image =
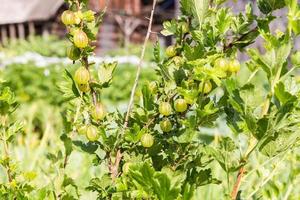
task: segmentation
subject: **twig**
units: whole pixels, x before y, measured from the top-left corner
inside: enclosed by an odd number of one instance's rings
[[[243,165],[240,169],[238,173],[237,179],[235,183],[231,194],[231,198],[234,200],[238,197],[237,196],[241,183],[245,170],[245,165]],[[254,150],[257,146],[258,143],[257,143],[255,138],[253,136],[250,140],[249,145],[246,151],[245,155],[241,161],[244,162],[248,159],[250,155]]]
[[[63,168],[64,169],[66,169],[66,167],[68,163],[68,155],[66,155],[64,159]]]
[[[146,47],[147,44],[151,33],[153,18],[156,4],[157,0],[154,0],[151,12],[149,23],[146,37],[143,45],[141,54],[139,63],[137,67],[137,69],[135,81],[131,91],[130,101],[129,102],[126,115],[124,124],[124,128],[127,128],[130,114],[133,105],[134,99],[134,97],[138,83],[142,66],[145,53]]]
[[[130,101],[129,102],[127,111],[124,123],[124,129],[126,129],[128,124],[129,117],[131,110],[133,104],[134,98],[135,93],[139,79],[140,74],[143,61],[145,53],[146,46],[149,39],[152,27],[152,24],[154,13],[155,8],[157,0],[154,0],[153,2],[153,6],[151,12],[150,19],[148,27],[147,36],[146,34],[145,40],[143,45],[140,59],[137,69],[135,81],[131,91]],[[117,152],[114,163],[113,161],[112,163],[112,156],[109,157],[111,157],[110,159],[109,170],[111,174],[111,177],[113,181],[119,176],[118,168],[122,158],[122,153],[120,149],[118,149]]]
[[[89,72],[91,78],[90,69],[89,71],[89,66],[90,66],[88,62],[88,57],[84,56],[86,57],[82,57],[82,61],[84,64],[85,67]],[[92,87],[91,89],[93,104],[96,105],[97,103],[97,96],[95,91]]]
[[[6,139],[3,139],[4,147],[5,157],[6,155],[7,161],[7,167],[6,167],[8,179],[9,182],[12,182],[13,178],[12,177],[10,166],[10,160],[8,146]]]
[[[245,171],[244,166],[242,166],[239,171],[237,178],[237,180],[233,188],[231,195],[231,199],[234,200],[236,199],[239,189],[239,186],[240,188],[242,178]]]
[[[109,157],[111,157],[110,160],[109,168],[111,175],[111,177],[113,181],[117,178],[119,174],[118,170],[120,162],[122,158],[122,154],[120,150],[118,150],[116,155],[115,160],[116,161],[112,162],[112,156]]]
[[[258,30],[258,27],[255,27],[255,28],[246,33],[242,35],[238,38],[235,40],[224,46],[223,50],[225,51],[233,47],[235,43],[239,42],[240,41],[241,41],[250,34]]]

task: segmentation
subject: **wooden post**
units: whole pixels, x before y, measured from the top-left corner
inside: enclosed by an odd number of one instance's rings
[[[18,33],[18,37],[21,39],[25,39],[25,33],[24,24],[22,23],[18,23],[20,24],[17,24]]]
[[[141,0],[133,0],[133,14],[136,15],[140,15],[141,11]]]
[[[2,25],[1,28],[1,38],[2,44],[5,44],[6,43],[8,39],[7,30],[5,25]]]
[[[119,0],[114,0],[114,4],[115,2],[113,9],[120,10],[118,9],[123,9],[123,6],[124,2]]]
[[[124,4],[124,9],[126,14],[130,15],[134,14],[132,12],[132,5],[131,0],[124,0],[125,6]]]
[[[99,0],[99,6],[102,11],[105,7],[106,5],[106,0]]]
[[[34,22],[28,22],[29,34],[30,35],[35,35],[35,29]]]
[[[16,28],[14,24],[9,24],[9,35],[12,40],[15,40],[16,38]]]

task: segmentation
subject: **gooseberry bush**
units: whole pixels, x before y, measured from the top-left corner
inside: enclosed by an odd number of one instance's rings
[[[61,19],[68,31],[67,37],[71,43],[67,51],[68,57],[79,66],[74,73],[66,69],[63,82],[58,86],[67,105],[62,115],[64,120],[64,131],[60,138],[63,142],[64,149],[53,150],[48,156],[58,173],[53,179],[53,187],[49,188],[36,189],[29,183],[34,176],[34,172],[18,172],[6,148],[13,140],[16,134],[22,131],[22,122],[12,121],[8,116],[17,109],[17,104],[11,91],[7,88],[0,88],[0,136],[5,150],[0,163],[7,173],[8,182],[0,185],[0,197],[4,199],[81,199],[80,186],[66,171],[71,154],[75,151],[81,151],[93,156],[93,167],[101,169],[101,175],[93,177],[85,189],[97,194],[98,199],[155,199],[166,200],[213,199],[213,196],[222,199],[288,199],[292,189],[288,185],[281,188],[285,194],[259,193],[270,179],[275,178],[274,173],[270,173],[266,179],[258,173],[255,165],[272,167],[272,160],[279,157],[285,160],[299,145],[299,83],[295,77],[300,63],[300,54],[294,45],[299,34],[300,10],[297,0],[257,0],[256,4],[248,3],[242,13],[233,12],[231,8],[226,6],[226,0],[180,0],[181,13],[178,18],[164,22],[161,35],[174,37],[174,44],[164,49],[157,43],[154,47],[154,61],[158,79],[142,86],[141,96],[134,96],[141,68],[139,66],[127,112],[111,108],[102,102],[102,92],[110,86],[117,63],[104,63],[98,66],[88,60],[93,54],[96,38],[104,13],[95,13],[87,8],[88,0],[68,0],[69,9],[62,14]],[[269,28],[272,22],[284,18],[288,24],[285,30],[274,31]],[[214,195],[203,197],[201,192],[204,187],[210,187],[219,186]],[[251,44],[263,39],[263,52]],[[258,188],[246,184],[250,176],[255,177],[253,182]],[[153,15],[152,10],[145,45],[149,37]],[[285,8],[288,12],[282,16],[277,16],[276,11]],[[238,60],[240,54],[247,54],[247,59],[242,62]],[[288,183],[293,183],[294,179],[290,174]],[[290,197],[299,200],[299,193]],[[298,175],[300,171],[294,170],[293,175]],[[33,192],[34,198],[28,197]],[[154,0],[153,10],[156,4]]]
[[[102,176],[91,179],[87,189],[96,192],[99,199],[200,199],[202,195],[197,192],[201,186],[212,184],[220,184],[223,189],[219,199],[243,199],[243,179],[251,167],[249,163],[253,156],[260,156],[267,160],[291,151],[299,145],[299,85],[294,76],[300,62],[299,52],[295,50],[294,43],[299,31],[299,6],[296,0],[278,1],[257,0],[259,14],[253,14],[254,4],[248,2],[243,13],[235,13],[224,4],[226,0],[207,1],[181,0],[181,15],[176,19],[164,22],[161,34],[173,37],[176,43],[165,50],[157,43],[154,48],[154,58],[159,79],[142,87],[142,95],[133,108],[126,113],[119,111],[114,112],[101,103],[101,91],[108,87],[112,80],[116,63],[108,63],[97,66],[87,61],[94,48],[93,44],[101,21],[102,14],[95,18],[91,11],[86,11],[86,1],[69,0],[70,10],[63,12],[62,19],[69,32],[68,37],[72,44],[68,52],[70,59],[82,64],[73,75],[66,70],[66,81],[61,87],[71,106],[66,114],[65,133],[62,137],[66,148],[66,159],[76,147],[95,156],[94,166],[106,166]],[[286,30],[274,32],[270,31],[270,24],[279,17],[273,12],[285,7],[289,10],[285,18],[289,21]],[[224,132],[214,136],[205,134],[205,129],[216,129],[220,120],[224,120],[231,131],[228,134]],[[261,37],[265,43],[263,53],[251,45]],[[240,53],[248,54],[248,59],[242,63],[237,59]],[[223,171],[223,175],[217,177],[215,163],[219,164]],[[260,82],[255,82],[255,76],[262,76]],[[239,78],[241,69],[247,77]]]

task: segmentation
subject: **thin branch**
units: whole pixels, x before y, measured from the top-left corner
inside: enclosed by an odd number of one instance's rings
[[[122,158],[122,154],[120,150],[118,150],[116,155],[115,160],[116,161],[112,162],[112,156],[110,156],[110,161],[109,168],[111,175],[112,180],[114,181],[119,175],[118,169],[119,167],[120,162]]]
[[[135,81],[131,91],[130,101],[129,102],[127,111],[124,124],[124,128],[127,128],[130,112],[133,105],[134,97],[139,79],[145,53],[146,47],[147,44],[149,39],[152,27],[152,24],[154,13],[155,8],[157,0],[154,0],[153,2],[153,6],[151,12],[150,19],[148,27],[147,36],[146,34],[145,40],[143,45],[139,63],[137,67],[137,69]],[[113,163],[112,160],[113,160],[111,154],[110,157],[109,172],[110,170],[112,180],[114,181],[119,175],[118,168],[119,170],[119,165],[121,161],[122,157],[122,153],[120,149],[118,149],[116,155],[115,160]]]
[[[258,27],[255,27],[255,28],[244,34],[240,36],[240,37],[233,41],[223,47],[224,52],[225,51],[233,47],[235,44],[236,43],[243,40],[245,38],[250,34],[256,32],[258,29]]]
[[[134,97],[138,83],[142,66],[145,53],[146,47],[147,44],[151,33],[153,18],[156,4],[157,0],[154,0],[153,3],[150,18],[147,33],[142,49],[142,50],[139,63],[137,67],[137,69],[135,81],[131,91],[130,101],[129,102],[126,115],[124,124],[124,128],[127,128],[130,114],[133,105],[134,99]]]
[[[244,173],[245,171],[244,166],[242,166],[239,171],[237,178],[237,180],[234,186],[231,194],[231,198],[232,200],[236,200],[240,185],[241,185],[241,181]]]
[[[90,63],[89,65],[88,61],[88,57],[84,56],[86,57],[82,57],[82,60],[86,69],[89,71],[90,75],[91,78],[90,68],[89,70]],[[97,96],[96,92],[92,87],[91,89],[93,104],[96,105],[97,103]]]
[[[12,182],[13,178],[12,177],[10,166],[10,158],[9,154],[8,145],[6,139],[3,139],[4,147],[4,151],[7,161],[6,169],[7,171],[8,181],[11,182]]]
[[[231,194],[231,198],[234,200],[238,197],[237,196],[241,183],[245,170],[245,165],[243,165],[240,169],[238,173],[237,179],[235,183]],[[256,148],[258,144],[255,138],[253,137],[251,137],[248,147],[246,151],[245,155],[241,161],[244,162],[248,159],[250,155],[254,150]]]

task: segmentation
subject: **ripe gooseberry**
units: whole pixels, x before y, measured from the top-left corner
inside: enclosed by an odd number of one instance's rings
[[[149,88],[150,93],[153,94],[157,93],[158,88],[157,83],[156,81],[151,81],[148,86]]]
[[[96,127],[92,125],[91,125],[87,127],[86,136],[89,141],[93,142],[98,140],[100,136],[98,133],[98,131]]]
[[[160,127],[163,132],[170,132],[172,129],[172,124],[169,119],[163,119],[160,123]]]
[[[218,68],[224,71],[225,72],[227,72],[229,67],[229,63],[227,59],[225,58],[220,58],[216,59],[214,63],[214,67]]]
[[[212,85],[210,81],[204,81],[206,82],[201,82],[199,86],[199,90],[205,94],[208,94],[212,89]]]
[[[133,163],[129,162],[127,162],[122,166],[122,170],[124,174],[128,174],[130,167]]]
[[[240,69],[240,62],[238,60],[234,59],[230,61],[229,64],[229,70],[228,68],[229,72],[233,73],[237,73]]]
[[[61,21],[66,25],[72,25],[76,23],[76,19],[75,15],[72,11],[68,10],[67,10],[63,12],[61,16]]]
[[[74,44],[75,46],[79,48],[84,48],[88,46],[88,38],[85,32],[81,30],[78,30],[74,32],[74,38],[73,36]]]
[[[80,49],[78,49],[78,48],[74,46],[71,46],[67,48],[67,55],[69,59],[74,61],[79,59],[80,57]]]
[[[187,109],[187,104],[186,100],[182,99],[177,99],[174,103],[174,107],[177,112],[185,112]]]
[[[88,70],[87,68],[86,70],[86,68],[82,66],[83,67],[79,67],[75,72],[74,78],[75,82],[79,85],[84,84],[88,84],[88,83],[90,79],[90,74]]]
[[[88,126],[84,125],[77,128],[77,130],[78,134],[81,135],[85,135],[87,131],[87,127]]]
[[[90,90],[89,84],[80,84],[79,83],[78,88],[81,92],[88,93]]]
[[[75,23],[78,24],[80,23],[83,17],[83,15],[81,11],[78,11],[74,13],[75,17]]]
[[[154,139],[152,135],[147,133],[145,134],[141,137],[141,142],[142,146],[146,148],[150,148],[154,143]]]
[[[178,67],[179,67],[184,64],[184,59],[183,58],[179,56],[175,56],[173,59],[174,64]]]
[[[96,121],[103,120],[105,118],[106,114],[106,110],[103,104],[99,103],[96,104],[96,105],[92,107],[91,111],[91,115],[94,120]]]
[[[167,57],[171,58],[172,57],[176,56],[177,52],[176,47],[174,45],[170,45],[172,46],[167,47],[166,52]]]
[[[163,116],[167,116],[171,115],[172,111],[172,107],[171,107],[170,103],[166,102],[161,102],[159,105],[159,110],[160,114],[165,115]]]

